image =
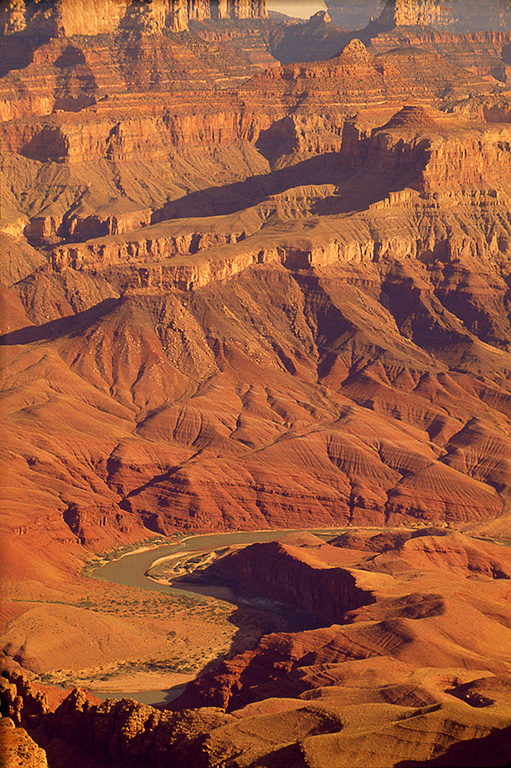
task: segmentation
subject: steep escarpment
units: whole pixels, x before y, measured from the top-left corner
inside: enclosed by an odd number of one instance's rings
[[[509,29],[510,13],[506,3],[501,0],[450,0],[449,4],[438,0],[434,2],[411,2],[411,0],[395,0],[386,4],[385,13],[387,20],[393,23],[401,18],[406,22],[419,20],[431,27],[443,29],[447,28],[450,32],[461,33],[469,31]],[[382,12],[381,4],[374,0],[361,0],[355,4],[346,3],[341,0],[327,0],[326,4],[332,19],[344,27],[350,29],[360,29]]]
[[[263,67],[269,67],[274,61],[267,44],[268,23],[263,1],[233,2],[226,0],[218,3],[165,0],[142,2],[127,0],[107,0],[94,4],[76,0],[42,0],[38,2],[2,3],[2,61],[0,65],[0,117],[2,121],[48,115],[57,112],[75,112],[120,95],[133,94],[166,94],[166,102],[170,93],[224,89],[229,86],[235,87]],[[138,111],[145,113],[143,95],[138,102]]]
[[[365,589],[358,584],[356,571],[352,571],[333,567],[325,569],[321,567],[322,551],[315,549],[311,557],[302,549],[276,543],[268,545],[254,545],[230,556],[221,559],[213,570],[225,579],[234,578],[239,586],[253,593],[275,599],[294,606],[330,623],[337,621],[345,612],[374,601],[369,585]]]
[[[395,52],[373,56],[357,39],[350,42],[339,56],[326,62],[269,69],[235,90],[212,94],[206,102],[192,92],[221,82],[223,87],[238,78],[238,70],[247,71],[247,62],[225,57],[221,60],[199,43],[187,47],[161,35],[154,41],[144,37],[138,41],[114,40],[90,52],[75,43],[52,41],[35,52],[34,61],[19,74],[2,77],[5,97],[1,108],[4,118],[0,138],[2,149],[35,159],[77,163],[105,157],[112,161],[131,161],[141,152],[148,157],[164,157],[170,147],[231,143],[245,139],[256,144],[265,156],[288,154],[293,151],[317,153],[339,149],[345,117],[365,106],[387,102],[399,105],[412,95],[422,102],[440,104],[447,89],[452,97],[488,90],[489,82],[435,53]],[[159,95],[170,90],[178,93],[170,105]],[[134,52],[143,61],[154,62],[133,68]],[[120,72],[113,62],[125,59],[133,57]],[[195,80],[188,75],[200,68],[200,76]],[[155,66],[169,75],[154,75]]]
[[[417,174],[411,185],[422,191],[445,189],[456,185],[482,187],[486,189],[498,186],[498,179],[509,178],[510,170],[507,164],[509,153],[509,135],[507,126],[477,126],[453,120],[431,109],[405,107],[384,126],[372,133],[366,149],[369,164],[375,167],[384,167],[388,172],[408,169]],[[363,146],[359,151],[364,152]]]
[[[188,22],[192,20],[266,18],[266,0],[222,0],[215,2],[207,0],[151,0],[147,3],[138,3],[131,0],[102,0],[93,4],[80,0],[43,1],[31,0],[8,0],[2,7],[0,34],[7,35],[35,31],[49,36],[98,35],[112,32],[119,28],[133,29],[144,28],[151,31],[165,29],[178,32],[188,29]]]
[[[152,214],[150,225],[148,209],[126,213],[125,225],[120,215],[107,217],[75,215],[56,220],[52,217],[35,219],[26,229],[33,237],[52,244],[50,258],[54,269],[101,270],[123,266],[130,268],[122,277],[124,287],[175,286],[200,287],[219,276],[235,275],[252,264],[280,263],[291,269],[317,267],[337,263],[357,263],[398,253],[423,260],[430,251],[454,260],[468,246],[477,259],[493,259],[497,252],[507,254],[509,233],[506,208],[509,194],[503,180],[509,176],[508,159],[509,130],[507,126],[477,125],[445,117],[442,113],[418,107],[407,107],[395,114],[389,123],[367,133],[365,114],[347,125],[341,153],[321,156],[275,174],[263,174],[226,187],[222,192],[210,190],[166,204]],[[298,216],[301,220],[317,209],[329,214],[328,229],[321,218],[311,222],[306,229],[301,223],[292,232],[286,223]],[[366,211],[351,211],[344,201],[354,194],[367,203]],[[57,239],[72,239],[89,228],[91,239],[81,243],[56,244]],[[183,216],[191,210],[211,215],[186,221]],[[498,217],[498,230],[488,239],[488,224]],[[388,223],[389,209],[399,224],[399,235],[394,223]],[[103,237],[93,236],[114,228],[118,231]],[[142,227],[130,230],[129,223],[141,221]],[[242,193],[245,207],[239,206]],[[390,173],[394,184],[387,184]]]
[[[388,0],[379,19],[379,23],[392,27],[397,26],[419,26],[423,27],[443,25],[453,21],[452,9],[445,7],[444,3],[437,0],[397,0]]]
[[[233,38],[222,39],[216,44],[210,44],[197,34],[170,36],[160,33],[120,32],[95,36],[52,37],[48,40],[38,40],[29,61],[8,60],[0,82],[0,115],[3,121],[27,118],[29,123],[37,116],[49,115],[56,112],[74,113],[97,104],[101,110],[112,105],[109,100],[131,95],[127,102],[131,110],[149,117],[154,114],[155,94],[164,95],[167,103],[170,94],[193,91],[216,90],[236,85],[264,66],[268,66],[274,61],[261,40],[265,29],[261,27],[254,30],[241,28]],[[160,104],[156,114],[164,114],[170,107]],[[114,104],[114,111],[122,113],[122,101]],[[182,109],[177,101],[174,112],[179,114]],[[150,101],[147,110],[144,100],[146,93]],[[19,52],[19,47],[14,47],[13,56]],[[114,127],[118,120],[114,120],[110,127]]]

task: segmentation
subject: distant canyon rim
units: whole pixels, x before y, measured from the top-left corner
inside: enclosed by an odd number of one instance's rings
[[[511,7],[503,0],[369,0],[315,3],[310,18],[292,18],[294,3],[228,0],[0,0],[0,171],[2,472],[0,476],[2,657],[0,741],[8,768],[136,768],[144,765],[207,768],[363,768],[510,765],[511,750]],[[99,566],[143,548],[155,587],[92,578]],[[99,701],[93,691],[145,691],[170,690],[166,703],[153,707],[129,698]],[[276,602],[310,618],[308,629],[296,628]],[[161,547],[175,544],[178,557],[151,566]],[[205,584],[224,599],[196,597]],[[219,546],[201,545],[202,534],[217,534]],[[242,531],[254,538],[246,547],[233,534]]]

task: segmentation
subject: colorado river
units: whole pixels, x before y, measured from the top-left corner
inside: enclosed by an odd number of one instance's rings
[[[311,618],[285,605],[244,595],[229,586],[188,584],[182,588],[158,582],[148,577],[147,573],[155,561],[178,555],[209,552],[232,546],[274,541],[298,533],[312,533],[324,538],[331,538],[347,530],[346,528],[334,528],[330,529],[312,529],[235,532],[220,534],[206,534],[187,537],[174,544],[162,545],[125,555],[98,568],[92,573],[94,577],[131,587],[160,592],[171,595],[193,597],[200,601],[216,599],[234,603],[251,603],[263,602],[267,607],[285,617],[291,629],[306,628],[307,622]],[[175,696],[169,696],[168,690],[132,691],[105,691],[93,691],[99,698],[116,698],[129,697],[148,704],[156,704],[168,701]]]
[[[156,582],[145,574],[156,560],[178,554],[191,554],[195,552],[210,552],[229,546],[273,541],[283,538],[286,534],[309,533],[325,537],[335,536],[347,530],[346,528],[333,528],[331,529],[316,529],[236,532],[221,534],[207,534],[188,537],[175,544],[163,545],[125,555],[116,560],[111,561],[93,571],[92,576],[127,586],[137,587],[169,594],[184,595],[190,596],[190,591],[206,594],[200,587],[179,588]]]

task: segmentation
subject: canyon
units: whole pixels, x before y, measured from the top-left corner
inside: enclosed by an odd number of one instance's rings
[[[1,354],[3,459],[0,489],[2,617],[5,715],[1,738],[30,765],[136,766],[148,748],[155,765],[240,766],[366,766],[370,749],[383,753],[386,765],[506,765],[509,716],[509,572],[504,546],[511,541],[511,150],[510,29],[496,24],[500,4],[489,3],[488,23],[458,32],[443,2],[393,0],[357,31],[343,29],[322,12],[303,24],[268,15],[264,1],[103,0],[93,6],[80,0],[7,0],[0,8]],[[308,534],[228,552],[207,569],[208,579],[231,579],[247,592],[312,613],[319,628],[294,633],[264,617],[242,619],[255,627],[236,643],[236,609],[195,607],[160,596],[144,608],[144,590],[108,586],[88,577],[93,560],[192,533],[350,527],[353,531],[326,543]],[[188,648],[194,652],[193,679],[168,711],[129,701],[100,703],[78,690],[62,701],[47,680],[100,676],[113,665],[182,660]]]
[[[320,628],[299,632],[266,634],[252,649],[226,657],[217,668],[201,675],[172,704],[158,710],[130,699],[99,701],[78,688],[66,696],[12,671],[0,684],[7,747],[13,754],[29,756],[29,765],[140,766],[150,757],[156,766],[179,766],[185,760],[202,767],[271,765],[302,766],[366,766],[378,753],[378,765],[505,766],[509,760],[510,634],[509,581],[511,574],[507,547],[476,540],[451,529],[401,528],[376,531],[350,529],[329,541],[307,532],[281,534],[280,540],[224,551],[212,565],[200,571],[200,580],[228,579],[262,595],[309,609],[319,620]],[[480,628],[476,634],[465,631],[472,623]]]

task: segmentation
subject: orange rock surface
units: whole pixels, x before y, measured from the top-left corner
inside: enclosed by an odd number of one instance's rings
[[[511,688],[510,663],[509,558],[507,548],[469,539],[461,534],[431,529],[400,530],[377,534],[369,531],[343,535],[328,543],[304,541],[254,545],[220,559],[209,571],[240,584],[247,591],[292,604],[333,625],[305,632],[267,635],[254,650],[225,659],[218,669],[193,682],[172,707],[215,706],[226,708],[239,722],[211,735],[210,743],[220,743],[223,750],[239,747],[242,734],[252,734],[256,720],[264,721],[269,733],[277,733],[281,723],[304,714],[304,705],[340,718],[327,734],[300,736],[296,748],[303,765],[366,766],[377,749],[379,765],[399,765],[408,759],[424,765],[435,756],[442,765],[504,765],[510,756],[505,719]],[[445,724],[471,712],[482,729],[490,728],[494,736],[501,730],[491,754],[485,752],[485,738],[472,740],[467,720],[463,738],[446,736]],[[251,740],[249,749],[262,748]]]
[[[4,711],[47,751],[49,765],[72,759],[77,766],[93,764],[115,767],[122,764],[143,765],[149,754],[155,766],[178,766],[183,759],[203,768],[220,768],[227,759],[234,768],[271,764],[284,759],[289,766],[366,766],[377,751],[379,764],[385,768],[408,763],[426,767],[431,760],[446,766],[505,766],[510,758],[509,709],[511,705],[510,644],[511,625],[508,548],[443,530],[400,528],[378,533],[368,530],[344,534],[327,543],[311,535],[286,535],[281,542],[253,545],[223,556],[205,572],[207,578],[224,576],[256,594],[288,602],[315,614],[325,626],[307,631],[266,635],[254,650],[230,655],[214,670],[199,677],[172,706],[172,711],[159,711],[127,699],[97,703],[83,692],[75,689],[62,703],[49,705],[46,695],[16,673],[0,686]]]
[[[4,322],[5,419],[11,433],[12,481],[4,483],[5,502],[16,537],[9,548],[41,547],[44,563],[57,543],[68,551],[183,529],[383,523],[418,519],[461,524],[493,519],[503,512],[509,482],[507,420],[509,225],[507,216],[509,125],[495,122],[478,106],[477,122],[468,113],[467,100],[455,100],[449,112],[439,110],[447,77],[454,88],[487,87],[467,70],[452,70],[438,54],[403,51],[374,56],[356,39],[331,61],[269,69],[233,91],[222,91],[198,104],[195,93],[180,92],[170,114],[160,102],[123,81],[118,97],[45,118],[46,123],[24,117],[4,122],[3,135],[10,148],[2,167],[10,179],[5,240],[12,264],[4,279],[9,310]],[[67,38],[44,43],[58,53]],[[73,73],[83,60],[70,58],[65,65]],[[101,61],[104,53],[89,46],[87,55]],[[479,95],[473,104],[492,103],[493,96]],[[412,88],[416,104],[401,106]],[[52,568],[68,568],[59,553]],[[215,117],[204,123],[205,106]]]
[[[2,592],[17,601],[2,614],[7,628],[5,654],[12,662],[40,672],[72,654],[83,624],[89,631],[80,653],[90,666],[101,663],[101,628],[108,627],[111,655],[122,660],[130,648],[157,647],[158,632],[139,633],[134,623],[60,603],[69,592],[82,595],[88,585],[80,570],[94,552],[177,532],[352,526],[402,527],[401,538],[359,535],[330,544],[280,543],[242,551],[228,561],[245,587],[313,613],[325,625],[308,633],[267,635],[255,649],[227,658],[220,672],[188,689],[189,702],[227,707],[236,715],[209,713],[215,723],[208,737],[199,725],[191,751],[207,768],[226,755],[240,768],[266,760],[325,768],[329,763],[354,767],[367,730],[385,765],[458,757],[457,742],[478,739],[499,751],[509,705],[509,567],[501,549],[450,529],[509,539],[511,476],[511,366],[509,288],[511,277],[511,99],[507,85],[510,31],[457,34],[419,26],[445,23],[438,2],[390,4],[383,17],[357,33],[314,33],[324,16],[301,29],[310,49],[342,37],[342,45],[329,60],[280,63],[277,44],[296,45],[297,30],[266,17],[264,2],[124,2],[35,4],[11,1],[2,7],[3,51],[0,75],[2,210],[1,418],[3,431],[0,518],[2,533]],[[146,723],[156,716],[133,705],[85,705],[77,694],[55,717],[95,731],[119,716]],[[122,761],[135,748],[120,736],[107,759]],[[436,534],[406,537],[404,528],[436,525]],[[39,722],[44,744],[59,736]],[[276,738],[270,751],[263,737],[269,728]],[[81,748],[79,738],[69,746],[70,761]],[[162,734],[179,721],[166,714]],[[228,752],[242,739],[244,757]],[[31,605],[32,600],[53,602],[51,610]],[[139,728],[144,746],[150,727]]]

